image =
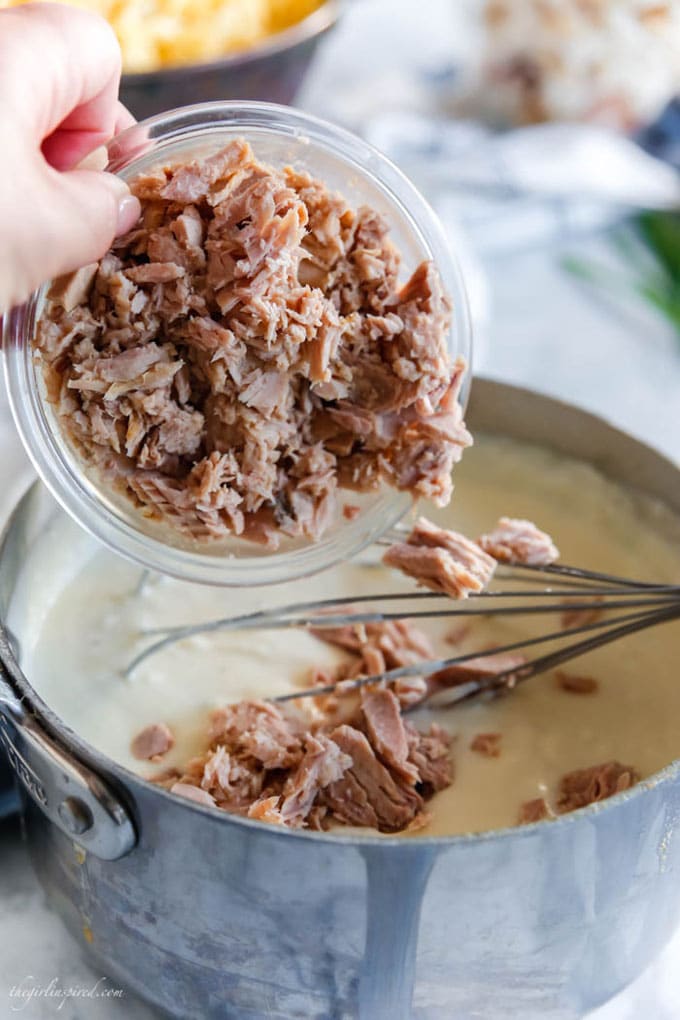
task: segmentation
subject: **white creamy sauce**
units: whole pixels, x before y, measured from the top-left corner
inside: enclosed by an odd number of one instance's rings
[[[243,613],[270,605],[390,590],[414,590],[412,584],[381,567],[375,550],[319,576],[269,588],[228,590],[196,586],[166,578],[151,578],[139,594],[140,569],[101,549],[61,518],[34,550],[26,569],[25,595],[18,598],[10,622],[22,641],[22,663],[35,688],[65,723],[100,750],[130,769],[148,777],[205,750],[208,715],[215,706],[236,700],[280,695],[304,683],[310,668],[342,662],[343,654],[301,630],[216,633],[181,641],[141,666],[130,681],[121,676],[126,665],[143,644],[140,631]],[[595,695],[564,693],[551,673],[525,683],[509,696],[489,704],[417,713],[412,718],[420,726],[434,719],[454,734],[455,782],[430,803],[433,821],[422,833],[428,835],[476,831],[514,824],[521,802],[554,792],[563,773],[616,758],[648,776],[680,755],[680,622],[665,625],[595,652],[565,667],[572,672],[592,676],[600,683]],[[625,492],[588,467],[537,448],[480,436],[456,473],[456,488],[451,508],[427,514],[437,521],[473,536],[491,528],[501,514],[530,518],[554,536],[564,562],[651,580],[680,582],[680,523],[662,507]],[[476,619],[463,643],[454,647],[443,639],[457,622],[422,622],[442,656],[484,647],[556,627],[556,617],[507,622],[494,618]],[[130,754],[130,741],[147,723],[167,722],[177,741],[161,765],[138,762]],[[500,758],[486,758],[470,750],[471,739],[479,732],[502,733]],[[52,580],[37,591],[30,584],[31,574]]]

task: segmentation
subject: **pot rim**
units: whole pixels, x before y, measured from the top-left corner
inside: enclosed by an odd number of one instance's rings
[[[321,6],[299,21],[263,40],[254,46],[214,60],[196,63],[174,64],[161,67],[155,70],[124,72],[122,76],[122,86],[145,86],[149,84],[167,83],[185,78],[188,74],[229,71],[239,69],[246,65],[273,57],[321,36],[335,25],[340,17],[343,0],[326,0]]]
[[[680,778],[680,757],[627,790],[606,799],[556,818],[521,825],[448,836],[418,836],[411,838],[401,835],[361,834],[343,835],[342,831],[320,832],[276,826],[233,814],[179,797],[123,766],[96,749],[65,724],[34,689],[18,663],[4,622],[0,620],[0,657],[22,701],[45,728],[66,750],[108,779],[113,778],[128,800],[135,802],[134,785],[139,785],[147,794],[153,793],[166,799],[176,808],[186,808],[227,827],[234,825],[251,829],[265,837],[320,841],[327,846],[352,847],[358,849],[383,847],[405,853],[423,849],[433,850],[531,837],[540,828],[545,832],[545,826],[558,829],[592,819],[604,812],[616,809],[654,789]],[[486,377],[474,380],[478,388],[494,390],[499,387],[516,397],[539,398],[569,412],[576,412],[584,421],[613,429],[647,454],[651,454],[676,475],[680,470],[680,463],[612,423],[604,416],[594,414],[576,405],[544,393]],[[38,478],[21,495],[0,533],[0,558],[8,534],[21,512],[23,505],[42,484]],[[536,444],[551,447],[539,438]]]

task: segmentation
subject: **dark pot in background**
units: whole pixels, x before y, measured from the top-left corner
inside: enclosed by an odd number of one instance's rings
[[[329,0],[304,20],[250,50],[208,63],[165,68],[151,72],[123,74],[120,95],[122,101],[138,120],[185,105],[217,100],[238,99],[267,101],[287,105],[294,99],[322,37],[337,21],[340,8],[339,0]]]

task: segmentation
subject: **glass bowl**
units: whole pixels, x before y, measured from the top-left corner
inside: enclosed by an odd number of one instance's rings
[[[413,503],[410,496],[385,487],[370,493],[348,493],[348,501],[361,507],[359,515],[349,521],[340,512],[328,532],[313,544],[306,539],[284,540],[275,552],[238,538],[206,546],[177,536],[161,525],[146,520],[129,504],[104,490],[66,440],[44,394],[41,364],[30,343],[45,300],[48,284],[5,317],[3,345],[9,400],[19,433],[39,475],[65,510],[99,540],[147,568],[192,581],[229,586],[276,583],[317,572],[356,554],[396,523]],[[380,153],[364,141],[335,126],[290,108],[260,103],[222,102],[186,107],[142,121],[115,138],[109,145],[109,170],[128,180],[154,166],[211,154],[236,136],[251,142],[258,159],[278,167],[291,164],[325,181],[331,189],[340,191],[352,206],[369,205],[384,215],[391,227],[391,237],[402,252],[405,276],[424,259],[434,260],[453,303],[453,319],[447,343],[452,357],[462,355],[470,364],[471,330],[463,279],[436,216],[414,186]],[[460,398],[465,403],[469,387],[468,372]]]

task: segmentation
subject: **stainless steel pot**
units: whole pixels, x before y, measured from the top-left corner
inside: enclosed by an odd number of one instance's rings
[[[188,1018],[303,1018],[307,1020],[381,1020],[530,1017],[572,1018],[599,1004],[630,982],[665,944],[680,919],[680,766],[676,763],[626,794],[555,821],[475,836],[440,839],[346,838],[282,831],[185,802],[137,778],[88,747],[41,703],[15,657],[22,637],[4,628],[0,650],[4,667],[1,735],[23,787],[27,841],[35,868],[49,898],[96,966],[172,1015]],[[472,428],[536,441],[591,462],[611,477],[660,498],[680,513],[680,471],[661,456],[590,415],[534,393],[479,379],[474,386],[469,416]],[[6,621],[22,559],[42,526],[60,511],[37,485],[18,504],[0,551],[0,617]]]

